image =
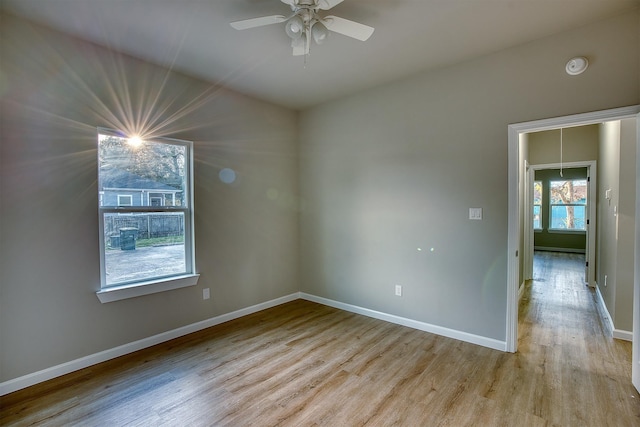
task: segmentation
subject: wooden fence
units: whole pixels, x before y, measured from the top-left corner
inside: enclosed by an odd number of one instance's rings
[[[107,239],[113,236],[119,236],[121,228],[137,228],[137,239],[177,236],[182,236],[184,233],[184,215],[181,213],[144,213],[142,214],[119,214],[105,215],[104,220],[104,226],[105,236]]]

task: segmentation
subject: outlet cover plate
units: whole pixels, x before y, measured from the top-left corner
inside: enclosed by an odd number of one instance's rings
[[[482,209],[483,208],[469,208],[469,219],[472,220],[482,220],[482,214],[483,216]]]

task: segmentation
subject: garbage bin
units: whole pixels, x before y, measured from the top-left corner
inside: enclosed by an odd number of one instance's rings
[[[110,236],[110,247],[114,249],[120,246],[120,236],[118,235],[112,235],[114,236]]]
[[[138,232],[138,228],[127,227],[120,228],[120,250],[136,250],[136,241]]]

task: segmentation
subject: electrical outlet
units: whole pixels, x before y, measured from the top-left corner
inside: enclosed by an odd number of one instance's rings
[[[204,288],[203,291],[203,300],[206,300],[210,298],[210,288]]]
[[[395,295],[398,296],[402,296],[402,286],[400,285],[395,285]]]
[[[482,220],[482,208],[469,208],[469,219],[472,220]]]
[[[607,275],[604,275],[604,285],[606,288],[607,284]]]

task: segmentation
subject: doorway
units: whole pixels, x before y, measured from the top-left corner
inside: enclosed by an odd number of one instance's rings
[[[595,289],[596,243],[596,199],[597,177],[596,161],[585,161],[560,164],[527,165],[525,173],[524,226],[523,263],[523,281],[532,279],[534,255],[537,246],[540,250],[584,253],[584,282]],[[583,195],[579,195],[580,189],[573,188],[569,198],[583,198],[585,207],[576,206],[572,207],[575,217],[569,220],[565,217],[554,217],[554,211],[567,213],[569,207],[562,211],[562,205],[554,204],[552,187],[554,182],[584,183]],[[537,177],[541,178],[541,205],[537,205],[534,189]],[[533,214],[537,207],[539,211],[537,217]],[[563,225],[564,221],[570,221],[569,226]],[[580,199],[567,202],[579,201]]]
[[[521,160],[521,147],[527,133],[567,127],[601,123],[607,121],[635,118],[636,123],[640,123],[640,105],[635,106],[555,118],[509,125],[508,130],[508,203],[509,207],[508,232],[507,293],[506,346],[508,352],[517,352],[518,293],[520,282],[520,272],[521,232],[524,221],[522,184],[521,179],[524,174],[525,165]],[[634,326],[633,330],[634,340],[633,371],[634,384],[640,389],[640,279],[636,273],[635,278],[634,309]],[[636,229],[640,231],[640,209],[636,209]],[[635,268],[636,272],[640,271],[640,257],[635,257]],[[638,130],[637,147],[640,154],[640,126],[635,126]],[[636,189],[637,198],[640,198],[640,184]],[[640,250],[640,242],[636,250],[637,254]],[[640,237],[635,240],[640,241]]]

